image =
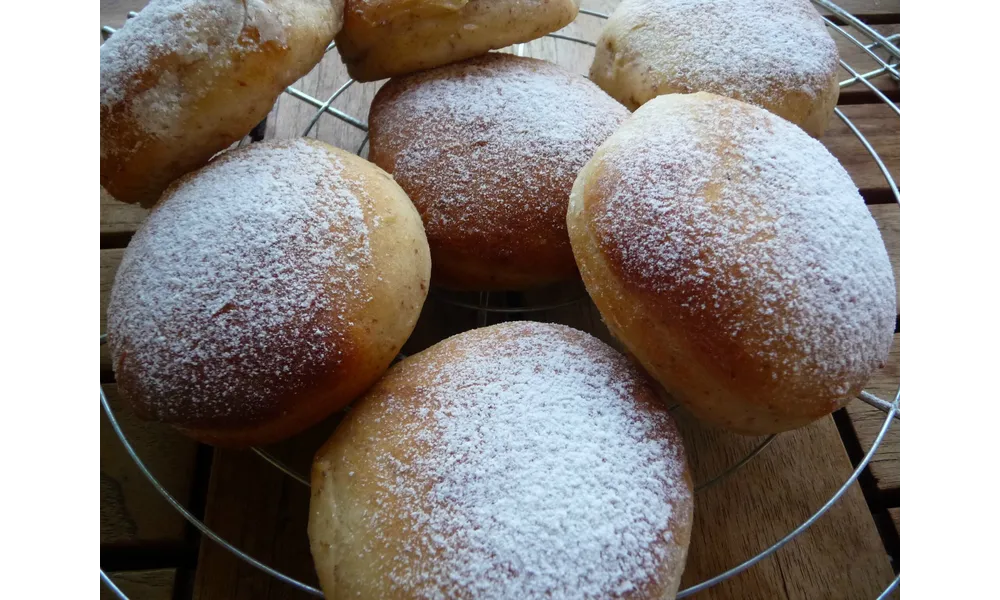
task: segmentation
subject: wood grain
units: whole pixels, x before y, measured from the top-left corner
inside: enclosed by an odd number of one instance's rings
[[[900,0],[835,0],[835,4],[865,22],[898,23],[900,14]],[[820,14],[829,15],[832,14],[824,9],[819,9]]]
[[[890,508],[889,511],[891,517],[898,533],[900,530],[900,508]]]
[[[182,543],[185,535],[185,521],[157,492],[126,453],[102,410],[101,421],[101,545],[119,545]],[[135,417],[121,399],[114,384],[102,386],[119,425],[145,464],[167,490],[184,504],[188,504],[191,494],[197,444],[165,426],[144,422]]]
[[[106,234],[129,234],[134,233],[149,214],[149,210],[142,208],[141,206],[123,203],[114,198],[101,186],[100,191],[100,229],[102,236]]]
[[[845,168],[868,203],[894,201],[890,195],[888,185],[880,169],[857,137],[840,118],[835,115],[821,141]],[[863,104],[839,107],[842,111],[855,125],[869,141],[879,155],[898,184],[900,180],[899,159],[900,135],[900,118],[885,104]]]
[[[126,20],[128,12],[133,11],[139,12],[150,0],[101,0],[100,5],[100,26],[107,25],[118,29]]]
[[[840,487],[852,471],[832,418],[825,418],[805,428],[781,435],[756,459],[717,486],[705,490],[696,497],[695,526],[683,585],[692,585],[750,558],[788,533],[818,509]],[[770,558],[699,596],[706,598],[874,598],[893,577],[892,569],[860,488],[855,483],[828,514]],[[724,470],[758,442],[701,426],[682,414],[680,420],[697,482]]]
[[[308,515],[309,488],[283,474],[259,457],[247,451],[216,449],[214,457],[206,510],[206,524],[232,544],[262,562],[304,583],[317,587],[306,535],[306,523]],[[203,538],[194,583],[194,598],[207,600],[280,599],[305,599],[311,597],[245,563],[214,542]],[[293,439],[267,449],[301,474],[308,474],[312,455],[331,433],[341,415],[335,415],[332,419]]]
[[[838,32],[830,30],[831,35],[837,44],[841,60],[845,62],[859,74],[864,74],[882,68],[882,65],[863,49]],[[875,103],[879,102],[869,88],[860,81],[841,90],[838,104]],[[898,101],[900,88],[899,81],[887,73],[868,80],[891,99]],[[877,25],[872,28],[884,36],[889,36],[900,33],[900,25]],[[853,27],[847,26],[843,28],[855,38],[863,43],[868,44],[869,40],[865,34]],[[875,53],[890,64],[898,64],[896,59],[883,50],[874,49]],[[839,80],[844,81],[855,77],[842,66]]]
[[[109,577],[127,597],[133,600],[173,600],[176,575],[176,569],[159,569],[161,570],[127,571],[108,573]],[[117,600],[117,596],[102,583],[100,595],[100,600]]]

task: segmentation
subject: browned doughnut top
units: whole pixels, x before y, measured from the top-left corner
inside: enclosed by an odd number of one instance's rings
[[[565,218],[569,194],[577,174],[596,149],[628,115],[628,111],[587,79],[545,61],[496,53],[389,81],[378,93],[371,107],[371,160],[390,173],[411,198],[423,218],[432,253],[435,282],[453,287],[476,287],[477,283],[440,270],[449,260],[472,259],[485,271],[498,266],[555,280],[573,277],[576,271],[566,231]]]
[[[877,226],[848,174],[825,148],[794,125],[759,108],[710,94],[660,96],[643,105],[602,147],[595,158],[596,174],[587,184],[585,201],[596,242],[623,284],[646,298],[645,309],[676,324],[688,341],[754,397],[842,399],[883,363],[891,344],[896,312],[893,272]]]
[[[673,598],[683,565],[690,533],[693,496],[682,441],[665,405],[660,402],[649,379],[620,354],[587,333],[556,324],[511,322],[461,333],[399,363],[354,407],[314,462],[310,534],[317,569],[327,597],[466,598]]]
[[[364,161],[315,141],[299,140],[255,144],[221,155],[202,169],[175,182],[130,242],[116,276],[108,311],[108,338],[120,382],[140,416],[194,428],[235,427],[274,418],[293,405],[297,393],[308,394],[318,375],[350,370],[353,344],[351,318],[367,300],[366,270],[371,266],[367,217],[372,201],[353,170]]]

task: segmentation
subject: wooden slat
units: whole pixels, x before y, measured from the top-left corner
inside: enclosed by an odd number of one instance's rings
[[[206,508],[206,524],[228,541],[257,559],[298,580],[317,587],[306,532],[308,514],[309,488],[291,479],[257,456],[247,451],[217,449],[215,452]],[[203,538],[194,585],[194,598],[208,600],[234,600],[305,599],[311,597],[267,575],[237,558],[225,549],[209,540]],[[293,439],[267,449],[300,474],[308,475],[312,455],[331,433],[340,415]]]
[[[857,137],[839,117],[833,116],[827,131],[820,140],[846,169],[867,201],[891,201],[888,185],[880,169]],[[870,142],[886,165],[894,179],[899,183],[899,148],[900,118],[885,104],[865,104],[839,107]]]
[[[838,47],[840,58],[861,75],[879,69],[882,65],[861,48],[839,33],[831,30],[830,32]],[[859,81],[851,86],[841,89],[839,104],[854,104],[864,102],[879,102],[869,88]],[[886,74],[869,80],[873,85],[892,99],[898,101],[900,85],[898,81],[890,75]],[[900,32],[900,25],[877,25],[872,28],[886,37]],[[845,27],[846,31],[865,44],[871,43],[863,33],[852,27]],[[890,56],[887,52],[875,49],[876,54],[891,64],[896,64],[896,59],[889,60]],[[841,66],[839,81],[846,81],[854,76]]]
[[[899,22],[900,8],[900,0],[835,0],[835,4],[864,21],[869,22],[880,22],[884,23]],[[831,15],[832,13],[824,9],[820,9],[820,14]]]
[[[301,136],[309,122],[318,109],[287,94],[282,94],[268,117],[266,138],[288,139]],[[332,51],[327,53],[321,63],[308,74],[292,86],[324,103],[342,85],[350,79],[337,52]],[[363,131],[326,113],[310,132],[310,137],[314,137],[355,153],[365,138]],[[336,99],[332,106],[362,121],[367,123],[368,109],[376,92],[383,82],[361,84],[355,83]]]
[[[147,4],[149,0],[101,0],[100,5],[100,26],[108,25],[117,28],[123,24],[129,11],[138,11]]]
[[[101,187],[100,192],[100,210],[101,234],[130,234],[135,232],[148,215],[149,211],[137,205],[125,204],[115,199]]]
[[[127,454],[102,411],[101,422],[101,545],[128,545],[182,543],[185,535],[185,520],[159,494],[142,474]],[[180,501],[187,504],[190,498],[195,467],[196,443],[178,434],[166,426],[144,422],[135,417],[123,403],[114,384],[105,384],[103,388],[118,422],[142,460],[164,486]]]
[[[898,533],[900,532],[900,508],[890,508],[889,511],[891,517]]]
[[[173,600],[176,575],[176,569],[162,569],[160,570],[134,571],[127,571],[108,573],[109,577],[127,597],[133,600]],[[100,595],[100,600],[117,600],[117,596],[102,583]]]
[[[831,418],[825,418],[807,427],[778,437],[763,454],[724,482],[697,495],[695,526],[683,584],[692,585],[744,561],[783,537],[823,505],[851,473],[851,466]],[[892,569],[860,489],[856,483],[829,513],[770,559],[703,594],[705,598],[873,598],[892,580]],[[681,421],[697,482],[728,468],[758,441],[704,428],[682,415]]]

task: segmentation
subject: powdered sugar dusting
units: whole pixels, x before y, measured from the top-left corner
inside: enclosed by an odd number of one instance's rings
[[[618,31],[626,32],[627,45],[636,55],[634,59],[663,75],[668,82],[687,84],[684,92],[707,91],[757,104],[778,101],[789,90],[798,90],[813,99],[824,92],[838,67],[837,49],[822,20],[808,0],[623,0],[610,18]]]
[[[338,158],[317,143],[297,140],[257,144],[224,154],[170,189],[128,246],[115,279],[108,312],[108,337],[117,370],[126,372],[129,385],[151,416],[160,420],[229,418],[253,420],[267,415],[275,394],[294,391],[301,377],[337,365],[350,324],[344,313],[345,304],[368,299],[361,275],[371,261],[364,208],[371,200],[346,185]]]
[[[647,384],[625,358],[587,334],[559,325],[521,322],[472,331],[443,343],[461,354],[422,365],[434,378],[418,398],[387,398],[376,413],[379,417],[403,410],[418,418],[384,420],[411,423],[404,432],[380,431],[380,435],[396,435],[405,457],[401,463],[391,453],[373,457],[381,488],[369,510],[367,527],[376,537],[397,517],[377,509],[383,501],[410,508],[405,520],[412,524],[407,553],[395,556],[388,577],[394,589],[414,598],[445,598],[444,587],[455,597],[488,599],[515,598],[609,598],[635,593],[683,564],[687,543],[672,539],[671,528],[690,519],[691,496],[683,451],[666,409],[651,399]]]
[[[547,237],[537,243],[557,243],[565,238],[565,210],[574,177],[598,147],[628,115],[628,111],[590,81],[545,61],[495,53],[391,81],[372,106],[372,148],[392,154],[394,165],[386,165],[420,210],[432,248],[436,239],[461,237],[471,245],[497,239],[527,241],[528,231],[539,231]],[[537,223],[547,223],[548,228],[538,228]]]
[[[192,101],[189,97],[194,91],[187,89],[177,74],[207,61],[216,61],[218,71],[224,71],[232,48],[241,48],[248,51],[270,41],[284,45],[287,25],[292,19],[288,11],[279,9],[264,0],[226,1],[198,0],[152,0],[135,18],[131,19],[102,45],[100,50],[101,106],[110,106],[129,100],[134,112],[143,116],[139,121],[150,134],[166,136],[177,120],[177,111]],[[168,57],[176,64],[172,69],[156,68],[156,62]],[[255,35],[248,34],[251,27],[257,31]]]
[[[762,360],[774,381],[829,382],[831,396],[845,394],[861,373],[870,373],[888,354],[896,315],[894,283],[890,262],[875,223],[847,173],[823,146],[793,125],[760,109],[716,96],[697,94],[662,96],[642,106],[599,152],[603,167],[598,183],[603,201],[589,207],[601,248],[640,289],[683,298],[675,308],[683,319],[738,342],[744,351]]]

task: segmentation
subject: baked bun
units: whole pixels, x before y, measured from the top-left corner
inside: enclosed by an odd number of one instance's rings
[[[437,285],[458,290],[520,289],[579,277],[566,234],[565,215],[569,194],[577,173],[600,145],[628,115],[627,110],[586,79],[546,61],[496,53],[390,81],[376,95],[370,110],[370,159],[391,174],[410,197],[423,217],[433,257],[433,282]]]
[[[625,358],[589,334],[556,324],[510,322],[459,334],[397,364],[354,406],[313,461],[309,529],[312,553],[323,592],[328,599],[413,598],[541,599],[674,598],[684,566],[692,523],[693,493],[682,443],[671,418],[648,379]]]
[[[790,123],[757,107],[706,93],[657,97],[639,109],[598,151],[576,179],[568,214],[569,234],[584,282],[610,330],[663,386],[703,420],[746,434],[774,433],[802,426],[833,411],[858,394],[872,373],[883,365],[892,343],[896,312],[894,279],[888,256],[874,221],[847,173],[821,144]]]
[[[579,8],[579,0],[347,0],[343,28],[336,38],[337,48],[351,77],[363,82],[398,76],[455,62],[514,44],[531,41],[566,26],[576,18]]]
[[[224,153],[203,168],[174,182],[129,244],[115,278],[108,310],[108,339],[119,392],[141,418],[169,423],[204,442],[235,446],[268,443],[293,435],[348,404],[384,372],[414,327],[428,289],[429,252],[418,214],[391,177],[367,161],[318,141],[301,139],[257,144]]]
[[[839,96],[838,73],[839,53],[823,22],[809,0],[623,0],[610,17],[598,41],[589,77],[606,91],[633,110],[657,95],[706,91],[758,105],[802,127],[809,134],[819,138],[830,121]]]
[[[318,62],[342,23],[343,0],[153,0],[100,47],[101,107],[101,185],[120,201],[151,207],[174,179],[204,165],[212,156],[242,138],[265,117],[284,88],[307,73]]]

